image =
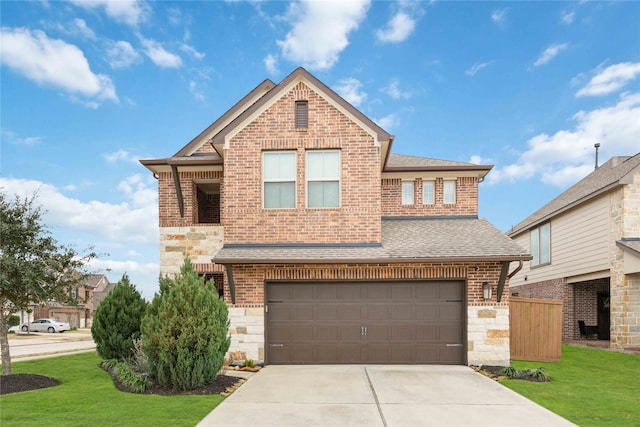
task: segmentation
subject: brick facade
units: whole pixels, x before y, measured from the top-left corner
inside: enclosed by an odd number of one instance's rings
[[[380,149],[369,134],[312,90],[300,83],[231,139],[225,154],[224,181],[224,215],[235,219],[225,224],[225,242],[230,243],[356,243],[381,242],[380,202]],[[310,209],[306,207],[305,151],[317,149],[341,149],[341,206],[336,208]],[[291,150],[296,152],[296,209],[263,209],[262,188],[262,152],[268,150]],[[294,128],[294,112],[295,100],[302,96],[308,100],[309,128],[303,130]]]
[[[442,216],[455,215],[478,216],[478,179],[474,177],[458,177],[456,181],[456,204],[445,204],[443,200],[443,178],[434,178],[434,204],[423,204],[423,179],[419,178],[414,180],[414,203],[410,205],[402,205],[402,184],[404,180],[399,178],[387,179],[382,179],[382,216]]]

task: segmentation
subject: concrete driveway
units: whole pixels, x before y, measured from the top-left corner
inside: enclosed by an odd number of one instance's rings
[[[199,427],[226,426],[330,426],[334,427],[351,426],[492,426],[569,426],[573,424],[553,413],[465,366],[380,366],[343,365],[315,366],[268,366],[252,377],[199,423]]]

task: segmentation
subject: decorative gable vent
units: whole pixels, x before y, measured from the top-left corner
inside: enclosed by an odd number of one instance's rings
[[[295,101],[295,129],[304,129],[308,128],[308,101]]]

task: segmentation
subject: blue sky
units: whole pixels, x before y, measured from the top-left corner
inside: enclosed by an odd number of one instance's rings
[[[1,11],[1,154],[0,187],[8,194],[27,194],[37,191],[55,238],[80,250],[91,245],[104,254],[92,267],[116,282],[125,271],[147,298],[157,290],[158,267],[157,182],[137,160],[171,156],[265,78],[278,82],[302,65],[396,137],[392,151],[397,153],[495,165],[480,189],[480,214],[504,232],[594,169],[594,143],[600,143],[600,162],[616,155],[632,155],[640,151],[640,2],[422,2],[400,1],[277,2],[139,1],[66,1],[1,1]]]

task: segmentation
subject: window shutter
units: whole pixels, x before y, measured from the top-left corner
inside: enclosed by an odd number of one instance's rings
[[[308,101],[295,101],[295,128],[304,128],[304,129],[308,128]]]

